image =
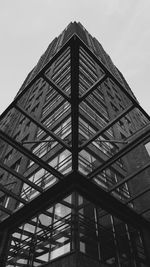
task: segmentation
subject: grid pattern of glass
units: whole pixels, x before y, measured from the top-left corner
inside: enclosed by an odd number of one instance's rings
[[[22,225],[12,233],[6,266],[12,267],[35,266],[40,266],[53,260],[78,248],[80,252],[86,254],[91,257],[108,266],[117,267],[131,266],[136,267],[141,267],[146,266],[144,251],[142,240],[139,232],[131,226],[126,224],[114,216],[102,209],[95,206],[80,195],[76,193],[73,193],[55,205],[46,209],[41,213],[34,217],[26,223]]]
[[[127,210],[141,219],[144,225],[150,222],[150,210],[149,206],[150,192],[150,161],[147,144],[150,138],[149,117],[126,87],[116,79],[111,72],[98,58],[77,36],[73,35],[48,62],[17,96],[8,108],[0,117],[0,217],[2,228],[6,222],[12,230],[11,220],[18,217],[19,211],[27,210],[33,215],[31,207],[35,199],[37,201],[48,192],[50,200],[54,189],[58,189],[61,182],[64,192],[56,192],[56,195],[68,192],[69,188],[76,191],[76,183],[81,190],[82,183],[77,178],[82,177],[85,181],[109,196],[118,206],[122,204],[125,211],[126,220],[129,221]],[[8,259],[10,266],[16,267],[28,265],[39,266],[46,263],[60,255],[78,249],[83,253],[89,254],[91,248],[91,256],[108,265],[115,266],[145,266],[145,258],[138,254],[138,243],[142,248],[142,241],[136,231],[111,214],[101,215],[101,209],[73,193],[68,200],[63,199],[60,203],[55,199],[56,204],[32,218],[30,222],[19,225],[12,236],[10,253]],[[112,247],[107,255],[104,248],[109,246],[105,242],[106,237],[102,231],[101,224],[108,230]],[[78,241],[76,244],[73,226],[78,230]],[[124,232],[123,244],[119,238],[121,231]],[[90,249],[88,235],[93,245]],[[74,184],[69,184],[68,179],[72,179]],[[117,210],[118,218],[121,211]],[[87,230],[91,228],[91,234]],[[75,175],[77,182],[73,179]],[[32,251],[35,246],[36,251]]]

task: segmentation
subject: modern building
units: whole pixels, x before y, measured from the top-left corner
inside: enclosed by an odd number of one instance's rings
[[[150,266],[150,118],[140,105],[120,71],[116,67],[99,42],[89,34],[85,28],[79,23],[74,22],[69,24],[59,37],[53,40],[35,67],[29,74],[14,100],[0,117],[0,262],[2,267],[35,267],[39,266],[48,267],[146,267]]]

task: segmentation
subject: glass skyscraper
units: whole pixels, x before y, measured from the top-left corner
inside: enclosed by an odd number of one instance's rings
[[[93,38],[80,23],[73,22],[69,24],[59,36],[52,41],[36,65],[27,77],[14,100],[0,116],[0,262],[2,267],[22,267],[26,266],[61,267],[108,267],[150,267],[150,118],[140,105],[123,76],[114,64],[97,39]]]

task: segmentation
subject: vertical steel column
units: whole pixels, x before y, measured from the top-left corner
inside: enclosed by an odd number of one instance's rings
[[[146,262],[148,265],[149,267],[150,265],[150,233],[149,229],[143,228],[141,230],[142,239],[144,248],[144,250],[146,258]]]
[[[73,171],[77,171],[78,169],[78,127],[79,121],[78,123],[79,111],[79,46],[78,39],[75,34],[73,37],[73,39],[71,45],[71,108],[72,128],[72,167]]]
[[[8,249],[9,239],[9,233],[7,229],[4,229],[3,232],[1,230],[0,235],[0,265],[1,267],[5,267],[7,256]]]
[[[73,192],[72,195],[72,203],[73,207],[71,217],[71,233],[72,237],[71,244],[71,251],[75,251],[77,257],[77,254],[80,250],[80,239],[79,226],[79,222],[78,205],[78,194],[77,192]]]

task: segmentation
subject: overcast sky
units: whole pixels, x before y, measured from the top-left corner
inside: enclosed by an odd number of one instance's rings
[[[92,36],[96,37],[103,46],[106,51],[111,57],[115,65],[120,69],[143,108],[150,114],[150,90],[149,86],[150,72],[150,0],[58,0],[0,0],[0,93],[0,114],[10,104],[30,70],[34,67],[38,60],[54,37],[58,36],[65,27],[72,21],[80,21],[86,29],[90,32]]]

